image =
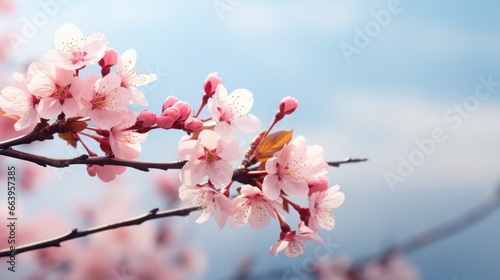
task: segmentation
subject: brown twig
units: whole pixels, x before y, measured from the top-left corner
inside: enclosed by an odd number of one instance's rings
[[[159,169],[163,170],[176,169],[181,169],[184,165],[186,161],[181,161],[166,163],[131,161],[108,157],[90,157],[86,154],[77,157],[66,159],[55,159],[36,155],[8,148],[0,151],[0,155],[1,155],[35,163],[44,167],[49,166],[59,168],[63,168],[72,165],[93,164],[102,166],[107,165],[112,165],[129,167],[148,172],[150,169]]]
[[[10,148],[5,148],[7,149],[0,150],[0,154],[5,156],[35,163],[44,167],[50,166],[58,168],[63,168],[72,165],[93,164],[102,166],[107,165],[113,165],[129,167],[148,172],[150,169],[159,169],[163,170],[176,169],[181,169],[184,165],[186,161],[179,161],[167,163],[145,162],[124,160],[110,157],[90,157],[84,154],[77,157],[65,159],[57,159],[40,156]],[[338,167],[343,164],[367,161],[367,159],[354,159],[348,158],[342,161],[337,161],[327,162],[329,166]],[[236,169],[234,175],[242,179],[245,177],[241,173],[247,169]]]
[[[159,169],[163,170],[174,169],[181,169],[186,162],[182,161],[167,163],[144,162],[123,160],[110,157],[90,157],[86,155],[65,159],[54,159],[12,149],[11,147],[20,144],[27,144],[36,141],[44,141],[39,139],[35,139],[28,135],[0,143],[0,155],[14,158],[35,163],[44,167],[49,166],[59,168],[63,168],[72,165],[92,164],[104,166],[105,165],[115,165],[129,167],[144,171],[148,171],[151,169]],[[146,221],[171,216],[186,216],[190,213],[199,209],[198,207],[192,207],[160,212],[155,208],[148,213],[138,217],[107,225],[97,227],[81,231],[75,229],[61,236],[50,239],[21,246],[16,248],[15,254],[51,247],[61,247],[60,243],[92,234],[117,228],[135,225],[139,225]],[[233,180],[242,183],[248,183],[247,168],[236,168],[233,173]],[[367,159],[351,159],[349,158],[343,161],[328,162],[329,165],[338,167],[342,164],[347,163],[364,161]],[[5,257],[11,254],[10,249],[4,249],[0,251],[0,257]]]
[[[500,186],[496,193],[480,205],[468,211],[460,217],[425,232],[423,232],[395,247],[397,251],[408,254],[432,243],[436,242],[463,230],[477,223],[496,211],[500,206]]]
[[[199,207],[189,207],[185,208],[181,208],[172,210],[162,211],[160,212],[158,208],[153,209],[145,214],[134,218],[110,224],[100,226],[84,230],[73,229],[73,230],[63,235],[50,239],[21,246],[16,248],[15,253],[17,255],[21,253],[52,247],[61,247],[61,243],[66,241],[75,239],[97,233],[123,227],[139,225],[146,221],[167,217],[176,216],[188,216],[191,212],[199,210]],[[5,257],[10,256],[11,252],[10,249],[0,250],[0,257]]]
[[[342,161],[335,161],[327,162],[329,166],[338,167],[343,164],[352,163],[363,162],[369,160],[366,158],[359,159],[357,158],[351,158],[349,157]]]
[[[1,142],[0,143],[0,150],[10,148],[19,145],[25,144],[29,144],[36,141],[42,141],[54,139],[53,135],[57,133],[63,133],[67,132],[71,130],[66,121],[59,121],[59,120],[52,124],[48,124],[47,120],[42,119],[34,128],[31,132],[25,135],[15,138]]]
[[[382,260],[393,253],[408,254],[444,239],[470,227],[475,224],[484,219],[496,211],[500,206],[500,186],[494,194],[485,201],[457,218],[429,230],[423,232],[398,244],[394,245],[387,249],[381,254],[365,258],[357,262],[356,261],[357,267],[361,267],[367,262],[371,260],[380,259]]]

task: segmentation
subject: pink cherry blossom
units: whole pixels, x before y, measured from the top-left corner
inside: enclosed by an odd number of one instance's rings
[[[129,111],[130,113],[124,115],[122,121],[110,129],[109,141],[113,154],[118,158],[127,160],[131,160],[135,159],[140,156],[141,148],[141,143],[147,138],[147,133],[138,133],[132,130],[126,130],[130,127],[135,124],[135,122],[137,115],[135,112]]]
[[[274,200],[279,197],[281,189],[287,194],[296,197],[303,197],[307,195],[309,190],[308,185],[305,179],[310,172],[311,168],[307,160],[307,156],[303,150],[297,149],[294,144],[291,143],[284,146],[283,149],[277,152],[266,162],[265,169],[268,174],[264,179],[262,187],[264,193],[269,199]]]
[[[82,107],[80,112],[84,116],[90,117],[93,122],[102,128],[108,129],[117,124],[122,120],[124,114],[127,110],[127,106],[130,100],[125,89],[120,86],[121,80],[117,74],[111,73],[103,78],[96,81],[92,90],[86,91],[86,94],[82,96],[81,101]]]
[[[33,125],[27,127],[27,128],[20,130],[16,130],[15,127],[15,122],[16,124],[18,118],[17,116],[13,116],[9,117],[3,116],[7,113],[3,112],[0,108],[0,131],[3,133],[0,133],[0,141],[3,141],[18,137],[30,133],[35,125],[35,123],[33,123]],[[0,99],[2,98],[0,94]]]
[[[270,221],[271,217],[276,218],[276,211],[283,208],[281,197],[274,201],[267,199],[259,188],[249,185],[243,185],[240,191],[240,195],[233,199],[233,205],[234,211],[233,220],[233,224],[239,226],[249,223],[253,228],[260,229],[265,227]]]
[[[85,83],[77,77],[73,77],[73,71],[60,68],[50,64],[46,64],[44,70],[38,72],[27,85],[32,94],[41,98],[38,108],[38,112],[41,117],[47,119],[53,119],[63,112],[66,117],[73,117],[79,114],[79,107],[78,100],[86,88]]]
[[[314,186],[318,187],[326,182],[326,187],[328,187],[328,165],[324,159],[324,153],[323,148],[319,145],[308,145],[306,140],[304,136],[300,135],[291,142],[296,146],[296,150],[298,150],[306,154],[308,163],[307,163],[311,168],[305,179],[309,186]]]
[[[54,41],[56,49],[51,50],[46,54],[45,59],[47,62],[52,63],[61,68],[68,70],[73,70],[80,69],[88,65],[97,63],[104,55],[107,48],[107,41],[105,35],[99,33],[93,34],[85,38],[79,28],[74,25],[66,23],[57,30],[54,37]]]
[[[104,182],[109,182],[113,181],[116,177],[116,176],[125,172],[126,171],[126,167],[120,166],[107,165],[103,166],[97,165],[88,165],[87,170],[88,174],[93,177],[96,175]]]
[[[18,131],[31,126],[39,120],[39,116],[37,110],[39,100],[36,96],[32,95],[28,88],[28,84],[34,75],[36,75],[42,68],[40,63],[32,63],[28,69],[27,76],[17,73],[14,74],[14,79],[16,83],[16,86],[7,87],[2,90],[0,96],[0,108],[5,112],[5,116],[11,117],[18,120],[13,127]]]
[[[136,72],[134,68],[136,64],[137,54],[135,50],[131,49],[124,52],[118,59],[117,68],[117,72],[121,79],[122,79],[121,86],[128,89],[128,92],[131,98],[132,102],[136,103],[136,104],[145,106],[149,104],[148,103],[143,94],[136,87],[148,84],[156,80],[157,76],[154,74],[143,74]]]
[[[230,183],[233,172],[230,162],[234,161],[240,157],[241,153],[238,143],[234,140],[228,143],[224,141],[216,132],[208,130],[204,130],[199,135],[197,140],[192,140],[184,141],[180,143],[178,151],[181,158],[188,161],[183,167],[181,171],[181,181],[188,186],[193,186],[199,183],[202,178],[208,175],[211,182],[217,186],[225,186]]]
[[[316,192],[312,194],[309,198],[309,206],[310,216],[308,221],[308,225],[312,230],[316,231],[322,228],[328,230],[332,230],[334,226],[335,222],[332,216],[332,210],[340,207],[343,203],[345,199],[345,195],[339,191],[340,186],[336,185],[323,192]]]
[[[313,241],[319,243],[324,241],[315,233],[302,222],[299,225],[299,234],[296,234],[296,231],[281,232],[279,241],[270,247],[270,254],[275,257],[280,251],[285,250],[285,255],[289,257],[297,257],[301,255],[305,250],[305,241]]]
[[[203,212],[196,221],[198,223],[204,223],[213,215],[220,228],[224,226],[229,216],[233,214],[231,200],[210,185],[190,187],[183,185],[179,188],[179,196],[182,201],[188,201],[191,205],[203,208]]]
[[[240,89],[234,90],[228,97],[226,88],[221,84],[219,84],[214,95],[208,102],[210,112],[212,119],[216,122],[215,131],[220,134],[224,138],[233,138],[233,131],[239,131],[249,133],[257,131],[260,127],[260,120],[253,115],[248,113],[253,105],[253,94],[249,91],[245,89]]]
[[[318,280],[348,280],[352,278],[348,274],[351,269],[353,265],[350,260],[346,257],[340,257],[335,259],[326,258],[320,259],[316,265],[316,276]]]
[[[169,170],[166,172],[156,173],[155,176],[154,185],[158,191],[162,196],[166,200],[171,204],[176,204],[180,202],[179,197],[179,187],[182,183],[180,182],[179,175],[179,170]]]
[[[15,4],[13,0],[0,0],[0,11],[7,13],[11,13],[14,9],[15,8]]]
[[[416,280],[420,279],[419,275],[415,268],[405,260],[402,256],[396,254],[390,255],[383,263],[379,260],[375,260],[368,263],[363,267],[360,278],[364,280]]]

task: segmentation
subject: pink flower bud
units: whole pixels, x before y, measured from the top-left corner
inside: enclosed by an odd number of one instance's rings
[[[104,57],[99,61],[99,65],[102,67],[111,67],[117,64],[118,54],[118,52],[114,49],[109,48],[105,53]]]
[[[217,87],[222,81],[217,75],[217,72],[212,72],[214,73],[210,73],[206,78],[204,83],[204,87],[205,95],[209,97],[212,97],[215,92]]]
[[[156,124],[160,127],[166,129],[172,128],[174,123],[178,120],[180,116],[180,112],[178,108],[172,107],[170,107],[165,109],[161,115],[156,117]]]
[[[290,96],[283,98],[279,106],[280,113],[285,114],[290,114],[294,112],[298,105],[298,101],[293,97]]]
[[[109,155],[113,154],[110,144],[109,138],[105,137],[99,141],[101,150],[107,155]]]
[[[327,190],[329,185],[328,178],[329,177],[321,176],[317,180],[313,182],[309,182],[309,196],[315,192],[320,192],[325,191]]]
[[[189,132],[199,132],[203,130],[203,121],[197,118],[190,118],[186,120],[184,124],[184,128]]]
[[[178,100],[175,96],[168,96],[165,100],[162,106],[162,112],[166,110],[165,109],[173,106]]]
[[[92,177],[95,177],[97,173],[94,165],[87,165],[87,170],[88,174]]]
[[[141,112],[137,118],[137,125],[143,127],[150,127],[155,123],[156,119],[156,114],[153,112],[149,110],[143,110],[145,111]]]
[[[178,101],[172,106],[179,109],[180,115],[178,120],[181,121],[183,121],[187,119],[190,115],[192,111],[192,109],[189,103],[181,101]]]

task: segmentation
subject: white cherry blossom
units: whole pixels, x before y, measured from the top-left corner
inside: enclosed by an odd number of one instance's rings
[[[135,87],[148,84],[156,80],[157,78],[156,74],[143,74],[136,72],[135,67],[137,58],[137,54],[135,50],[131,49],[126,51],[118,58],[117,69],[117,73],[120,77],[122,79],[121,86],[128,89],[132,102],[144,106],[148,105],[148,103],[144,96],[142,92]]]
[[[235,89],[228,97],[226,88],[221,84],[219,84],[212,98],[207,101],[212,119],[216,122],[215,131],[220,134],[224,138],[234,138],[234,132],[239,131],[249,133],[257,131],[260,127],[260,120],[253,115],[248,113],[253,105],[253,94],[249,91],[245,89]]]
[[[104,55],[107,48],[107,41],[105,35],[99,33],[93,34],[85,38],[81,31],[76,25],[66,23],[56,31],[54,38],[55,49],[50,50],[45,57],[46,61],[66,70],[73,70],[80,69],[88,65],[97,63]]]

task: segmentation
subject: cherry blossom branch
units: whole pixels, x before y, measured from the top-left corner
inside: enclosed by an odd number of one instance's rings
[[[417,250],[437,242],[443,239],[458,233],[472,226],[495,212],[500,206],[500,185],[494,194],[485,201],[479,205],[465,213],[461,216],[443,224],[429,230],[423,232],[398,244],[392,246],[377,255],[365,258],[355,263],[357,268],[361,267],[371,260],[383,260],[394,253],[409,254]]]
[[[50,166],[60,168],[68,167],[71,165],[80,165],[93,164],[102,166],[107,165],[112,165],[130,167],[146,172],[152,169],[159,169],[163,170],[176,169],[181,169],[184,165],[186,161],[179,161],[167,163],[144,162],[124,160],[110,157],[90,157],[85,154],[77,157],[65,159],[56,159],[40,156],[17,150],[10,148],[0,150],[0,155],[1,155],[35,163],[44,167]]]
[[[55,159],[37,155],[9,148],[0,149],[0,155],[1,155],[26,161],[32,162],[44,167],[50,166],[58,168],[68,167],[71,165],[80,165],[93,164],[102,166],[107,165],[112,165],[129,167],[147,172],[151,169],[169,170],[170,169],[181,169],[184,165],[186,161],[179,161],[166,163],[146,162],[124,160],[110,157],[90,157],[84,154],[77,157],[64,159]],[[243,169],[236,169],[233,175],[233,179],[242,183],[249,182],[250,178],[243,178],[248,175],[248,171]],[[368,160],[366,159],[354,159],[348,158],[342,161],[327,162],[331,166],[338,167],[343,164],[361,162]]]
[[[73,229],[73,230],[63,235],[54,238],[17,247],[16,248],[16,255],[21,253],[52,247],[61,247],[61,243],[67,241],[83,237],[100,232],[131,226],[138,225],[151,220],[175,216],[188,216],[191,212],[199,210],[199,207],[188,207],[184,208],[180,208],[172,210],[161,211],[157,208],[153,209],[147,213],[137,217],[121,221],[84,230]],[[10,249],[0,250],[0,257],[5,257],[10,256],[11,252]]]
[[[351,158],[349,157],[342,161],[337,161],[327,162],[329,166],[338,167],[340,167],[340,165],[348,163],[354,163],[367,161],[369,159],[365,158],[360,159],[358,158]]]
[[[475,224],[484,219],[496,211],[500,206],[500,185],[494,194],[481,204],[470,210],[459,217],[446,223],[427,231],[421,233],[393,247],[398,252],[408,254],[428,245],[432,244],[461,231]]]
[[[0,150],[9,148],[15,146],[25,144],[29,144],[36,141],[42,141],[51,139],[55,138],[52,136],[56,133],[64,133],[70,131],[69,127],[68,127],[66,122],[62,121],[58,121],[50,125],[46,122],[48,121],[42,119],[34,128],[31,132],[25,135],[15,138],[1,142],[0,143]]]

